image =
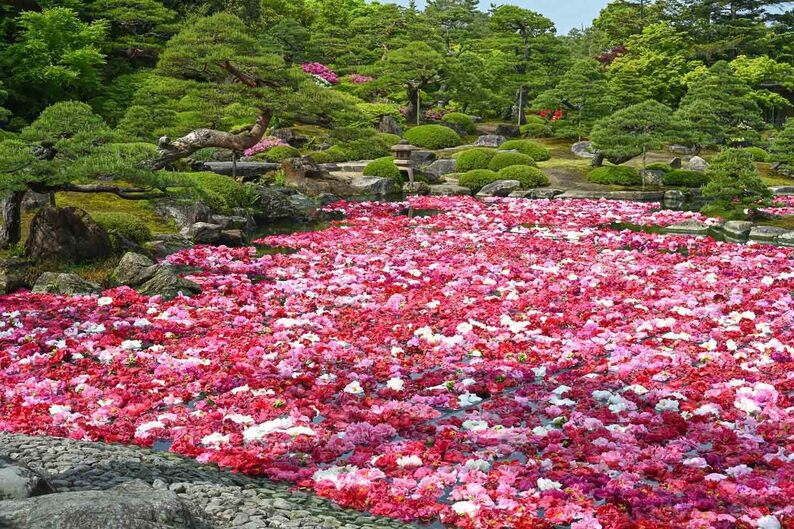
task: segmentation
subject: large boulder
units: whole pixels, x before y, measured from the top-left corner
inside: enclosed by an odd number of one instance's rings
[[[518,180],[496,180],[486,185],[478,192],[476,196],[481,197],[507,197],[514,191],[520,188],[521,184]]]
[[[200,201],[191,200],[191,201],[186,200],[184,201],[168,201],[170,202],[159,201],[155,202],[154,211],[159,215],[169,220],[172,220],[180,230],[197,222],[209,222],[212,213],[211,209],[204,203]]]
[[[197,244],[215,244],[220,240],[222,228],[220,225],[204,222],[199,222],[183,229],[182,234],[185,235],[191,239]]]
[[[25,465],[0,455],[0,501],[5,500],[17,500],[44,495],[54,492],[44,475],[31,469]]]
[[[146,256],[138,253],[128,252],[122,258],[112,275],[113,280],[120,284],[131,286],[139,285],[151,279],[157,271],[158,267],[154,262]]]
[[[437,124],[439,124],[446,127],[451,129],[456,132],[460,136],[466,136],[468,133],[466,127],[461,124],[452,122],[442,121]]]
[[[177,234],[155,234],[152,241],[146,243],[146,250],[158,259],[163,259],[175,253],[193,246],[193,241],[187,237]]]
[[[350,184],[359,194],[366,195],[374,195],[383,196],[395,192],[393,179],[389,178],[370,176],[353,177],[350,182]]]
[[[484,147],[497,148],[507,141],[506,137],[502,135],[490,134],[486,135],[481,135],[475,140],[474,145],[478,147]]]
[[[30,234],[25,244],[25,256],[35,261],[51,260],[66,263],[83,263],[105,259],[113,255],[114,251],[112,243],[106,231],[101,227],[83,210],[71,207],[61,208],[46,207],[38,211],[31,224]]]
[[[684,145],[677,144],[673,144],[669,146],[670,152],[680,155],[694,155],[698,153],[697,147],[688,146]]]
[[[452,196],[471,195],[471,190],[467,187],[466,187],[451,183],[445,183],[447,184],[431,185],[430,188],[430,194],[434,196]]]
[[[658,170],[645,169],[640,171],[640,175],[642,180],[643,185],[652,186],[661,186],[663,183],[664,171]]]
[[[412,182],[406,182],[403,186],[402,191],[407,194],[420,195],[426,195],[430,193],[430,186],[424,182],[418,181]]]
[[[362,190],[352,186],[349,178],[332,174],[308,157],[285,160],[282,164],[285,185],[311,197],[319,197],[325,195],[334,195],[340,197],[362,195]]]
[[[385,115],[381,117],[379,122],[377,126],[377,130],[382,133],[394,134],[399,136],[403,136],[403,130],[397,120],[392,116]]]
[[[422,173],[427,176],[430,181],[440,181],[444,175],[451,174],[456,171],[457,164],[457,160],[453,158],[438,159],[424,168],[423,167]]]
[[[26,260],[18,258],[0,259],[0,295],[9,294],[15,291],[28,286],[28,271],[31,266],[30,262]]]
[[[201,288],[195,283],[179,276],[175,270],[170,266],[158,266],[156,271],[153,277],[141,285],[137,290],[142,294],[148,296],[160,296],[164,299],[168,300],[172,299],[181,293],[186,296],[194,295],[201,292]]]
[[[702,158],[698,156],[693,156],[684,166],[684,170],[695,171],[705,171],[709,166],[708,162]]]
[[[437,157],[433,151],[425,150],[414,150],[410,155],[410,159],[415,165],[419,167],[423,167],[428,165],[435,161]]]
[[[105,491],[74,491],[0,502],[0,520],[4,529],[208,529],[212,526],[198,514],[198,510],[183,503],[175,492],[155,489],[141,480],[134,480]]]
[[[509,138],[515,138],[521,135],[519,126],[514,124],[499,124],[496,129],[495,134],[503,136]]]
[[[255,216],[257,220],[265,222],[274,220],[291,219],[302,219],[307,217],[316,206],[314,202],[302,194],[293,189],[278,188],[261,186],[257,186],[256,191],[259,197]]]
[[[221,231],[219,243],[228,247],[240,247],[246,244],[246,238],[242,230],[238,229],[230,229]]]
[[[100,285],[83,279],[78,275],[71,273],[63,273],[45,272],[38,277],[32,289],[33,293],[68,295],[90,294],[99,293],[102,289]]]
[[[595,153],[592,152],[592,141],[580,141],[575,143],[571,147],[571,151],[574,155],[578,157],[587,159],[591,159],[595,157]]]

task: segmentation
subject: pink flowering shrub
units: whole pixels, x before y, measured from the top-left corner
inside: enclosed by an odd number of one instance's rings
[[[288,145],[282,139],[274,137],[263,137],[258,143],[243,152],[244,156],[250,157],[268,151],[274,147]]]
[[[611,201],[494,199],[483,203],[470,197],[416,197],[404,203],[338,203],[326,208],[348,217],[321,231],[267,237],[257,243],[291,248],[295,253],[258,256],[255,249],[198,246],[169,257],[168,262],[196,267],[190,278],[203,287],[201,295],[167,301],[120,287],[95,296],[68,297],[26,293],[0,297],[0,430],[151,446],[156,440],[169,439],[175,452],[242,472],[294,482],[343,505],[409,521],[441,522],[466,529],[511,527],[520,529],[789,528],[794,524],[794,445],[794,310],[794,249],[732,244],[705,238],[607,229],[613,223],[666,225],[703,217],[696,213],[657,210],[659,205]],[[430,217],[399,214],[408,207],[438,212]]]
[[[368,83],[374,80],[374,77],[357,74],[349,74],[348,79],[351,83],[359,85]]]
[[[442,120],[445,114],[446,114],[446,110],[441,108],[432,108],[424,111],[424,115],[425,119],[429,120],[438,121]]]
[[[337,84],[339,80],[336,74],[328,67],[320,63],[313,62],[311,63],[305,63],[301,65],[301,69],[306,73],[311,75],[320,80],[328,84]]]

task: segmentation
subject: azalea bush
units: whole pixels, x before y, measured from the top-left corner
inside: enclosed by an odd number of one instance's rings
[[[301,66],[302,71],[309,74],[322,83],[330,85],[338,84],[339,80],[337,76],[332,69],[325,65],[317,62],[303,63]]]
[[[276,147],[287,146],[286,142],[280,138],[265,136],[258,143],[243,152],[244,156],[248,157],[252,157],[258,154],[265,153]]]
[[[495,199],[481,202],[469,197],[416,197],[402,203],[336,203],[325,209],[346,217],[321,231],[266,237],[256,243],[290,248],[294,253],[257,256],[256,249],[198,246],[168,257],[169,263],[191,267],[190,279],[202,285],[202,294],[165,301],[121,286],[93,296],[69,297],[24,292],[0,298],[0,430],[152,446],[155,442],[199,461],[295,484],[346,506],[408,521],[465,528],[783,528],[792,526],[794,398],[793,250],[769,246],[728,244],[705,238],[611,229],[615,223],[664,226],[692,219],[714,224],[697,213],[660,210],[658,204],[611,201]],[[401,215],[406,208],[435,210],[432,216]]]

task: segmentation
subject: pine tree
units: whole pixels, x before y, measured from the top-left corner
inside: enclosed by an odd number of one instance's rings
[[[770,148],[771,159],[777,171],[790,176],[794,176],[794,118],[789,118],[786,123],[783,129],[776,133],[772,141]]]
[[[733,208],[741,208],[756,204],[760,201],[771,196],[771,193],[760,178],[753,162],[752,155],[741,149],[725,149],[714,158],[707,172],[710,180],[703,190],[703,196],[716,199],[722,207]]]

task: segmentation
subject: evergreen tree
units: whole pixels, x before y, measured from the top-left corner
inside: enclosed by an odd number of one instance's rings
[[[794,118],[789,118],[786,123],[783,129],[777,132],[773,138],[770,147],[771,160],[778,171],[789,176],[794,176]]]
[[[379,83],[403,87],[408,108],[406,119],[410,122],[419,122],[421,115],[421,92],[436,86],[442,81],[446,64],[445,58],[439,53],[424,42],[415,41],[402,48],[389,52],[382,66]]]
[[[703,190],[703,196],[714,198],[719,202],[722,207],[733,208],[742,208],[756,204],[761,200],[771,197],[771,193],[767,187],[760,178],[753,162],[751,154],[741,149],[725,149],[714,158],[707,172],[710,180]]]

